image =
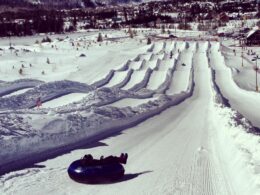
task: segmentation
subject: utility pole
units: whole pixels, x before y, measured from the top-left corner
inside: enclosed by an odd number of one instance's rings
[[[12,47],[11,36],[11,32],[8,33],[9,37],[9,48],[12,54]]]
[[[243,66],[243,58],[244,46],[243,39],[239,40],[242,41],[240,43],[242,47],[241,57],[242,61],[242,68]]]
[[[256,62],[256,92],[258,92],[258,78],[257,80],[258,69],[257,62],[259,58],[258,57],[257,55]]]
[[[242,68],[243,66],[243,45],[242,48],[242,52],[241,56],[242,62]]]
[[[257,62],[260,58],[258,55],[256,57],[252,59],[252,61],[256,61],[256,66],[255,70],[256,72],[256,91],[257,93],[259,89],[258,88],[258,80],[257,76],[258,72],[258,67]]]
[[[11,48],[11,36],[9,34],[9,48]]]

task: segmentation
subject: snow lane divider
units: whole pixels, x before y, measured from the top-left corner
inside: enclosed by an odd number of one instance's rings
[[[3,96],[10,94],[16,91],[28,88],[30,88],[38,86],[42,84],[44,84],[44,82],[39,80],[29,79],[22,79],[11,82],[7,82],[1,83],[0,88],[0,97]]]
[[[36,106],[36,100],[40,97],[42,102],[49,101],[59,97],[65,95],[72,93],[87,93],[94,90],[94,88],[93,87],[86,84],[81,83],[77,82],[64,80],[65,81],[57,81],[43,84],[33,88],[25,93],[14,96],[13,96],[6,98],[0,98],[0,110],[6,110],[15,109],[15,110],[19,109],[23,109],[32,108]]]
[[[101,79],[102,80],[97,81],[91,85],[91,86],[95,88],[99,88],[107,84],[108,82],[109,84],[109,82],[112,78],[114,76],[115,70],[110,70],[110,71],[105,78]]]
[[[125,86],[129,81],[131,78],[132,73],[133,75],[134,70],[132,69],[130,69],[127,74],[123,81],[112,87],[115,88],[121,88]]]
[[[48,136],[44,136],[24,137],[15,141],[17,146],[21,146],[22,143],[28,143],[22,147],[19,147],[19,150],[23,150],[23,152],[11,151],[20,155],[11,155],[10,149],[7,154],[12,156],[12,159],[5,158],[1,154],[0,175],[11,171],[23,168],[32,164],[51,157],[54,157],[92,142],[92,143],[118,133],[125,129],[133,127],[141,123],[150,118],[159,114],[170,107],[175,106],[186,100],[188,98],[192,96],[195,84],[194,81],[194,77],[192,77],[188,91],[170,97],[163,94],[160,99],[153,102],[149,102],[141,105],[135,108],[136,111],[132,110],[126,111],[131,108],[124,108],[126,113],[128,112],[132,113],[130,118],[125,115],[125,118],[111,119],[107,118],[105,121],[102,115],[109,117],[111,113],[113,114],[117,113],[111,107],[112,113],[108,112],[110,108],[99,108],[100,117],[94,116],[94,121],[82,118],[80,121],[80,115],[69,115],[67,120],[58,120],[54,119],[56,127],[65,128],[68,130],[63,129],[63,133],[59,132],[58,134],[51,134]],[[5,148],[12,147],[5,144],[11,144],[10,142],[4,143],[1,139],[1,146],[5,146]],[[71,124],[74,123],[78,124],[77,129],[69,129],[72,127],[76,127]],[[47,129],[51,123],[51,120],[49,124],[45,125]],[[115,109],[123,114],[119,109]]]
[[[255,126],[246,118],[238,111],[232,108],[231,104],[230,104],[228,99],[224,96],[220,89],[220,88],[217,83],[216,78],[216,71],[212,66],[211,68],[211,72],[213,88],[215,90],[216,94],[216,102],[220,104],[225,107],[229,108],[236,113],[236,120],[235,118],[237,124],[244,126],[245,123],[246,122],[242,120],[245,119],[247,124],[250,126],[247,128],[249,132],[259,135],[260,133],[260,128],[259,128]],[[226,67],[230,72],[231,70],[231,69],[227,67]],[[210,58],[209,55],[208,58]]]
[[[140,82],[136,84],[131,88],[128,90],[133,91],[137,91],[141,89],[146,87],[149,81],[149,79],[153,71],[152,69],[148,68],[146,71],[145,75],[141,82]]]

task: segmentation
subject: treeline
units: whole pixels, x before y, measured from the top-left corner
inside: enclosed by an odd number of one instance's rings
[[[169,16],[163,16],[158,14],[156,15],[153,14],[149,15],[145,15],[141,13],[138,15],[133,19],[126,22],[126,24],[131,26],[134,27],[156,27],[158,20],[163,21],[166,23],[174,23],[175,21]]]
[[[30,3],[30,2],[23,0],[0,0],[0,6],[4,6],[12,8],[19,8],[23,7],[28,8],[35,8],[39,7],[39,5]]]
[[[86,7],[84,8],[105,6],[106,1],[85,0],[40,0],[40,3],[31,3],[30,1],[26,0],[0,0],[0,6],[2,5],[6,6],[15,7],[26,7],[55,9],[64,9],[81,8]],[[119,4],[125,4],[133,2],[141,2],[144,0],[111,0],[110,3],[114,5]],[[180,4],[195,2],[202,1],[200,2],[205,2],[205,0],[171,0],[171,2],[177,5]],[[209,0],[209,2],[219,3],[222,0]]]
[[[238,6],[233,6],[234,2],[229,2],[219,7],[217,5],[220,1],[215,0],[215,6],[207,5],[202,6],[197,2],[190,5],[184,2],[190,3],[194,0],[169,0],[167,1],[153,2],[145,3],[138,5],[138,9],[131,7],[111,7],[91,9],[68,9],[64,10],[48,8],[16,9],[12,11],[0,12],[0,36],[20,36],[31,35],[41,33],[59,33],[75,31],[80,23],[80,28],[117,28],[129,26],[138,27],[156,27],[157,23],[165,24],[168,23],[182,23],[186,24],[195,20],[196,19],[203,20],[200,13],[218,13],[231,11],[242,6],[245,10],[256,10],[256,1],[235,3]],[[53,5],[60,6],[65,3],[67,6],[71,6],[77,3],[83,2],[85,6],[91,0],[71,0],[73,1],[44,0],[44,2],[49,3]],[[0,5],[8,3],[13,5],[15,1],[18,6],[25,0],[0,0]],[[177,12],[180,14],[176,17],[164,16],[159,14],[165,12]],[[247,9],[243,7],[246,5]]]
[[[19,36],[32,35],[38,33],[46,33],[50,32],[59,33],[64,32],[64,20],[61,12],[54,11],[50,11],[38,10],[37,11],[33,11],[20,13],[12,13],[14,12],[4,13],[0,14],[0,36]]]
[[[96,24],[97,20],[106,19],[112,18],[117,16],[117,11],[113,9],[103,10],[86,10],[82,9],[66,11],[53,10],[39,9],[29,10],[21,10],[13,12],[6,12],[0,13],[0,36],[23,36],[36,34],[41,33],[59,33],[75,31],[77,30],[77,25],[79,22],[83,23],[88,22],[87,28],[96,28],[97,26]]]
[[[33,3],[27,0],[0,0],[0,6],[7,6],[15,8],[20,7],[27,8],[31,8],[58,9],[70,9],[75,8],[90,7],[103,6],[103,5],[99,3],[95,3],[91,0],[40,0],[40,3]]]

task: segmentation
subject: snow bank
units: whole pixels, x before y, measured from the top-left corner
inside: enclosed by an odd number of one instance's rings
[[[94,86],[92,87],[97,88],[101,87],[105,85],[110,81],[113,76],[115,72],[115,70],[110,70],[110,71],[105,78],[101,79],[102,80],[97,81],[90,86]]]
[[[250,126],[244,118],[240,118],[238,123],[237,113],[229,108],[225,107],[220,107],[219,105],[215,105],[215,108],[210,111],[214,114],[214,119],[211,121],[215,128],[216,129],[220,129],[214,133],[216,139],[215,140],[216,145],[214,153],[221,153],[221,159],[222,163],[226,165],[225,169],[231,177],[227,179],[233,184],[234,194],[249,194],[256,195],[260,193],[260,151],[259,146],[260,140],[259,136],[256,136],[248,132],[248,128],[250,128]],[[221,120],[221,123],[217,122]]]
[[[16,95],[19,95],[24,93],[32,89],[33,88],[24,88],[26,89],[21,89],[14,92],[10,93],[7,95],[2,96],[2,97],[6,97],[4,98],[9,97]]]
[[[87,110],[92,107],[94,106],[99,107],[101,107],[105,105],[111,104],[124,98],[137,98],[141,99],[148,98],[152,97],[153,93],[149,91],[145,91],[141,90],[137,92],[132,91],[128,91],[122,90],[118,88],[106,88],[104,87],[88,93],[86,95],[81,101],[75,102],[72,103],[61,107],[59,107],[52,109],[43,109],[33,110],[35,112],[29,111],[31,112],[36,114],[38,110],[42,113],[48,113],[49,111],[53,111],[58,114],[64,114],[74,112],[78,112]],[[20,111],[20,113],[24,113],[28,112],[28,111],[24,111],[24,112]]]
[[[148,82],[149,82],[149,79],[153,71],[152,69],[148,68],[146,71],[144,78],[141,80],[142,81],[136,84],[131,88],[128,90],[133,91],[137,91],[141,89],[146,87]]]
[[[231,69],[229,68],[225,65],[225,61],[223,56],[215,47],[215,50],[212,50],[211,56],[211,65],[214,70],[215,70],[216,74],[216,82],[219,87],[219,89],[225,98],[228,99],[229,103],[233,109],[237,110],[240,113],[249,120],[256,127],[258,127],[254,129],[258,130],[260,126],[258,114],[259,107],[260,103],[259,94],[258,94],[254,92],[250,92],[242,89],[238,87],[236,83],[234,82]]]
[[[164,83],[164,82],[167,77],[167,70],[162,70],[164,71],[153,71],[153,72],[150,77],[149,81],[146,87],[147,89],[152,90],[157,90],[159,86],[163,83]]]
[[[65,95],[60,97],[46,102],[42,104],[41,108],[53,108],[62,106],[75,102],[79,101],[85,97],[87,96],[87,94],[77,93],[70,93],[72,94]]]
[[[220,89],[216,82],[216,71],[213,69],[211,69],[212,81],[214,90],[215,90],[217,94],[216,93],[215,99],[216,97],[216,102],[225,105],[223,106],[231,107],[228,99],[224,97],[220,90]]]
[[[128,60],[122,67],[117,70],[118,71],[125,71],[129,69],[129,66],[132,61],[130,60]]]
[[[133,98],[125,98],[121,100],[117,101],[116,102],[109,105],[110,106],[121,108],[122,107],[128,107],[128,106],[132,107],[136,107],[142,104],[147,103],[151,101],[153,101],[159,98],[155,97],[152,97],[152,98],[139,99]]]
[[[10,94],[14,92],[22,89],[35,87],[44,83],[43,81],[31,79],[20,79],[22,80],[18,80],[11,82],[7,82],[1,83],[0,88],[0,97],[3,96]]]
[[[164,82],[160,85],[156,91],[156,93],[160,93],[158,94],[163,93],[164,95],[169,88],[170,88],[171,82],[172,82],[173,74],[176,69],[177,60],[174,60],[174,62],[172,66],[170,66],[172,67],[168,66],[169,68],[167,72],[166,78],[165,78]]]
[[[52,82],[40,85],[30,90],[25,93],[19,95],[13,96],[6,98],[0,98],[0,110],[17,109],[31,108],[36,106],[36,100],[40,97],[42,102],[50,101],[50,100],[72,93],[86,93],[94,89],[92,87],[82,83],[70,81],[55,81],[57,82]]]
[[[119,83],[113,86],[113,87],[117,88],[121,88],[127,84],[131,78],[131,74],[132,75],[134,71],[135,70],[131,69],[127,72],[127,74],[123,80],[124,81],[122,81]]]
[[[216,103],[211,111],[212,117],[212,121],[213,129],[219,129],[214,134],[215,139],[214,156],[220,156],[219,154],[221,151],[221,163],[225,165],[225,170],[228,171],[228,175],[233,177],[227,178],[232,184],[235,191],[234,194],[249,194],[256,195],[260,193],[260,150],[259,148],[260,140],[259,136],[254,135],[260,132],[257,128],[252,126],[251,122],[242,115],[237,111],[232,109],[230,102],[222,93],[218,84],[216,80],[216,70],[212,70],[212,83],[216,93],[215,98]]]
[[[155,48],[155,44],[153,43],[151,47],[146,51],[149,52],[153,52],[154,48]]]
[[[128,72],[126,71],[115,71],[113,76],[108,83],[104,86],[102,87],[112,87],[119,84],[124,81],[128,74]]]

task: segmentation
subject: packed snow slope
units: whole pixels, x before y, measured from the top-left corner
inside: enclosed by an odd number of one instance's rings
[[[187,41],[177,40],[153,41],[152,46],[142,43],[143,36],[138,36],[132,39],[123,36],[123,32],[114,31],[109,34],[115,41],[107,40],[101,44],[95,42],[97,32],[91,32],[87,35],[72,35],[71,38],[55,39],[53,43],[26,45],[16,45],[17,54],[9,51],[8,46],[4,44],[1,56],[6,62],[1,61],[0,102],[0,179],[0,194],[137,194],[197,194],[217,194],[253,195],[260,194],[260,161],[259,136],[255,133],[259,132],[259,110],[253,111],[257,104],[258,93],[239,87],[226,56],[231,56],[230,50],[217,42],[193,40]],[[125,177],[117,182],[107,184],[91,185],[77,183],[68,178],[67,169],[71,162],[82,157],[85,153],[91,153],[96,157],[121,154],[126,151],[129,155]],[[16,73],[22,62],[27,67],[23,68],[26,74],[20,75]],[[40,96],[43,103],[42,107],[37,108],[35,100]],[[58,69],[47,70],[60,61],[61,66],[57,65]],[[38,73],[44,66],[46,70],[46,75]],[[75,62],[79,62],[79,69],[74,70]],[[62,53],[66,53],[65,60],[59,57]],[[79,57],[83,52],[87,59]],[[44,61],[50,57],[50,64]],[[255,104],[251,102],[245,100],[256,100]],[[19,52],[28,52],[24,56]],[[26,59],[26,64],[19,59]],[[242,83],[248,80],[244,77]],[[28,65],[34,61],[32,67]]]

